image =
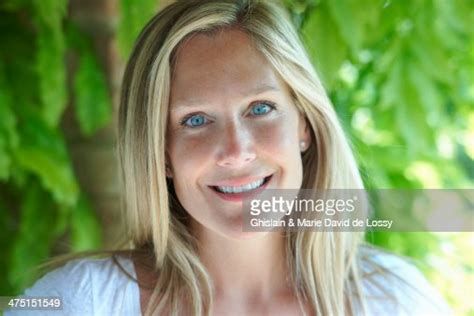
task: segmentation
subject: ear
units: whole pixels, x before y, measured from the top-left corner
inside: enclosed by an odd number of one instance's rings
[[[300,113],[299,118],[299,130],[298,134],[299,138],[299,144],[300,150],[302,153],[306,151],[309,147],[312,141],[311,132],[312,131],[311,126],[306,117],[304,114]]]

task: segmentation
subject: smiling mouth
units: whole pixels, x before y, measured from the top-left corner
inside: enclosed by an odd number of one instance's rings
[[[236,186],[210,186],[212,189],[220,193],[229,194],[237,194],[249,192],[260,188],[266,184],[270,180],[273,175],[271,175],[266,177],[247,184],[246,185]]]

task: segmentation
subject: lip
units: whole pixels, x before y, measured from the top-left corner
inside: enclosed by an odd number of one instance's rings
[[[238,193],[223,193],[218,191],[213,188],[215,186],[210,186],[210,189],[222,199],[226,201],[239,202],[243,201],[245,199],[249,199],[259,194],[264,191],[273,178],[273,174],[265,177],[265,181],[262,186],[256,189],[250,191]],[[254,180],[247,180],[248,178],[244,181],[240,181],[242,179],[237,180],[242,184],[235,184],[236,180],[221,182],[219,183],[227,183],[225,184],[217,184],[220,186],[234,186],[246,184],[250,183],[257,180],[261,179],[263,177],[253,177]]]

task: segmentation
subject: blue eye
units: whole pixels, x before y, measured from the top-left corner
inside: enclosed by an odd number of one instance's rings
[[[198,127],[204,125],[207,121],[207,120],[203,115],[197,114],[188,118],[183,121],[183,125],[185,125],[189,127]]]
[[[264,115],[268,113],[274,109],[273,106],[270,105],[266,103],[258,103],[251,108],[251,113],[254,115],[259,116]]]

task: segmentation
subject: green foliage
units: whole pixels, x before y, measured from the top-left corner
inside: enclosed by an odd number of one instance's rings
[[[76,114],[82,133],[86,135],[92,135],[96,130],[109,122],[111,115],[112,106],[107,91],[106,81],[91,47],[91,43],[71,24],[68,30],[68,39],[71,48],[76,50],[78,58],[78,68],[74,76],[73,84],[75,99],[76,109]]]
[[[317,69],[322,77],[322,80],[328,84],[332,84],[337,76],[337,72],[347,55],[347,47],[338,29],[335,21],[331,14],[327,4],[322,4],[317,10],[312,10],[306,22],[302,27],[301,31],[311,58]]]
[[[73,205],[77,202],[78,192],[78,186],[76,182],[63,138],[59,131],[48,127],[45,122],[41,120],[37,114],[27,114],[22,118],[28,123],[21,126],[20,135],[21,143],[15,153],[14,157],[19,168],[26,172],[31,173],[39,178],[45,190],[51,192],[56,201],[61,204],[68,205]]]
[[[12,247],[12,252],[10,257],[9,274],[9,279],[10,283],[22,288],[28,285],[31,280],[31,269],[34,267],[32,263],[38,264],[40,260],[48,258],[52,245],[55,240],[66,228],[64,215],[56,211],[56,204],[50,195],[46,194],[36,181],[32,179],[29,182],[29,189],[24,191],[25,195],[22,198],[17,236]],[[55,222],[55,225],[50,225]]]
[[[40,97],[42,105],[42,114],[45,122],[49,125],[54,127],[58,124],[62,113],[66,105],[66,78],[64,57],[65,53],[65,46],[64,33],[62,29],[62,21],[66,11],[67,1],[47,0],[35,1],[32,4],[32,14],[34,19],[34,23],[38,30],[36,34],[37,41],[36,54],[36,69],[39,81]]]
[[[81,196],[78,202],[73,210],[71,210],[72,216],[71,220],[72,224],[71,236],[72,246],[72,251],[83,251],[93,249],[98,245],[101,244],[101,234],[100,236],[101,229],[98,223],[93,209],[85,196]]]
[[[473,114],[472,109],[474,98],[472,73],[474,60],[472,48],[474,30],[469,26],[473,19],[473,10],[468,1],[366,1],[362,4],[358,1],[308,1],[297,1],[296,9],[287,1],[295,21],[299,21],[303,39],[351,138],[363,169],[370,167],[366,181],[369,186],[386,187],[465,187],[472,183],[473,177],[472,170],[464,161],[468,158],[472,159],[472,148],[465,133]],[[409,165],[424,163],[437,175],[438,183],[431,183]],[[303,6],[305,11],[298,14]]]
[[[147,22],[156,12],[159,2],[156,0],[120,0],[120,20],[118,32],[118,38],[119,44],[123,57],[128,57],[139,34]]]
[[[417,0],[413,1],[297,0],[286,2],[296,24],[300,26],[302,38],[323,81],[351,140],[368,188],[472,188],[474,177],[472,162],[474,155],[473,137],[474,106],[474,7],[472,1]],[[472,233],[464,233],[454,237],[438,233],[401,233],[373,232],[367,234],[367,241],[416,260],[434,283],[438,284],[456,311],[460,313],[473,312],[472,298],[457,293],[451,277],[455,272],[457,284],[473,278],[474,258],[470,255],[472,248],[467,247],[465,240],[472,240]],[[446,245],[467,253],[455,259],[439,250]],[[411,214],[407,212],[405,221],[415,220]]]
[[[71,231],[71,251],[100,246],[100,230],[97,219],[84,194],[80,189],[74,172],[63,132],[59,124],[68,102],[73,101],[78,123],[84,135],[91,135],[110,121],[111,107],[104,76],[88,38],[68,23],[65,16],[67,0],[8,0],[0,3],[0,224],[0,243],[2,247],[2,257],[0,261],[0,279],[7,281],[0,283],[0,295],[15,295],[33,280],[32,268],[50,257],[58,238]],[[73,75],[73,93],[69,95],[66,78],[67,71],[65,59],[66,52],[78,55],[78,66]]]
[[[0,116],[2,119],[2,123],[0,126],[0,180],[4,180],[8,178],[10,174],[11,158],[11,151],[15,149],[18,145],[18,136],[16,128],[16,118],[12,110],[13,105],[13,101],[10,95],[6,91],[6,79],[4,75],[4,68],[2,63],[0,61]]]
[[[474,155],[474,75],[474,8],[471,0],[415,0],[411,1],[379,0],[284,0],[330,96],[352,143],[368,188],[472,188],[474,173],[472,162]],[[9,281],[0,283],[0,294],[13,295],[31,281],[30,269],[49,256],[57,238],[70,230],[73,251],[92,248],[100,244],[100,230],[92,208],[77,182],[59,123],[68,101],[73,101],[77,120],[83,135],[91,135],[110,120],[111,106],[103,73],[93,52],[91,41],[66,19],[67,0],[5,0],[0,3],[0,244],[3,254],[0,263],[0,279]],[[384,233],[367,233],[367,241],[425,263],[419,266],[429,275],[432,282],[442,286],[449,301],[458,313],[473,312],[472,298],[461,292],[459,284],[473,279],[472,234]],[[158,4],[156,0],[120,0],[120,18],[117,36],[122,56],[129,55],[139,31],[154,13]],[[67,90],[65,52],[71,52],[77,59],[77,67],[72,75],[71,94]],[[439,271],[450,272],[454,277],[449,279]]]

